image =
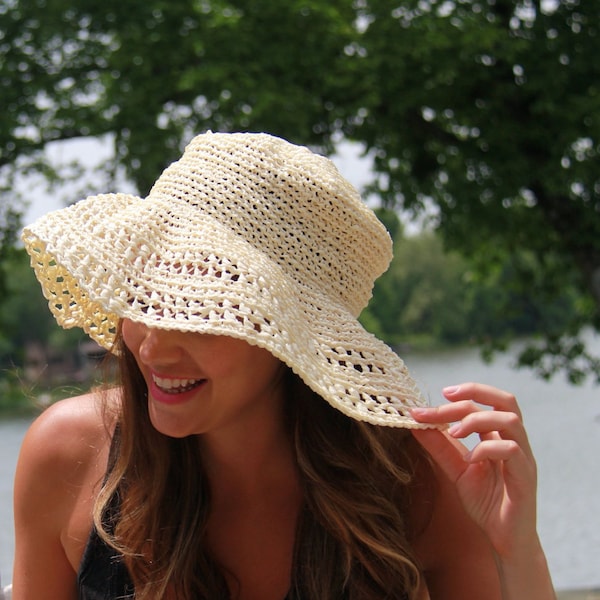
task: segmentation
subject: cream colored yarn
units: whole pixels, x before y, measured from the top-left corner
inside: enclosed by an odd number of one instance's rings
[[[407,409],[425,403],[401,359],[382,342],[364,330],[356,319],[371,297],[374,280],[385,271],[391,258],[391,243],[385,228],[328,159],[268,134],[223,134],[210,132],[193,138],[180,160],[167,167],[145,199],[123,194],[107,194],[88,198],[68,208],[49,213],[24,230],[22,237],[50,308],[59,324],[65,328],[80,327],[105,348],[111,349],[121,317],[156,327],[232,336],[267,349],[293,369],[315,391],[337,409],[352,418],[394,427],[425,427],[412,420]]]

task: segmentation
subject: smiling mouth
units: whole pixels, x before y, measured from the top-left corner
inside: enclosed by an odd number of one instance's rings
[[[169,394],[177,394],[186,392],[191,390],[203,383],[206,379],[194,379],[172,378],[163,378],[152,374],[152,378],[155,385],[163,392]]]

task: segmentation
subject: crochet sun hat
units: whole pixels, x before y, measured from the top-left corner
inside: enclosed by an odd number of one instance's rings
[[[383,225],[329,159],[269,134],[208,133],[194,137],[181,157],[161,174],[146,199],[126,194],[99,194],[41,217],[23,231],[22,238],[53,315],[63,328],[79,327],[108,351],[112,350],[120,319],[126,318],[150,327],[232,336],[266,349],[289,366],[309,387],[346,416],[379,425],[414,428],[429,426],[415,422],[408,409],[427,404],[402,360],[390,348],[363,328],[357,318],[370,299],[375,279],[386,270],[391,259],[391,241]]]

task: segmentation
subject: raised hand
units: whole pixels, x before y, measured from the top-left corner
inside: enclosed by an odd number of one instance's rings
[[[512,554],[516,543],[521,550],[524,543],[536,538],[536,465],[523,424],[521,412],[513,395],[490,386],[470,383],[444,389],[444,396],[451,402],[439,407],[413,410],[415,420],[430,423],[454,423],[445,433],[435,430],[415,430],[414,435],[427,450],[456,487],[465,509],[487,534],[496,552],[501,556]],[[479,434],[480,442],[470,451],[460,440],[474,433]]]
[[[503,598],[514,600],[550,599],[555,597],[549,572],[536,527],[536,502],[537,472],[535,460],[527,437],[518,403],[512,394],[487,385],[471,382],[443,389],[443,394],[450,403],[437,407],[413,409],[412,416],[422,423],[451,424],[447,430],[431,429],[413,431],[413,435],[429,453],[455,487],[465,511],[480,527],[487,536],[496,554],[496,561],[501,581]],[[461,441],[475,433],[480,439],[471,450]]]

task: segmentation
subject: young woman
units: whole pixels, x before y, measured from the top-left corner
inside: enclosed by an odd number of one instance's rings
[[[383,227],[329,160],[267,134],[206,134],[194,138],[180,160],[164,171],[146,199],[120,194],[96,196],[41,218],[22,235],[49,306],[62,327],[78,326],[119,358],[120,385],[56,403],[36,420],[24,440],[15,485],[16,556],[13,583],[13,599],[140,599],[337,600],[342,599],[547,600],[555,596],[536,530],[536,469],[516,400],[509,393],[471,382],[444,389],[448,404],[428,409],[401,359],[361,327],[356,318],[369,300],[374,280],[388,267],[392,245]],[[469,452],[459,440],[478,432],[481,442]]]

